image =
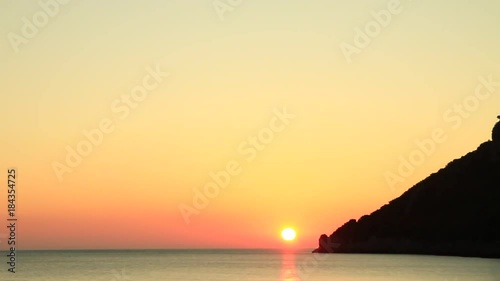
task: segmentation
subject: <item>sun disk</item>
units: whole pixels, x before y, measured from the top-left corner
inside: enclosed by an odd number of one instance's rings
[[[281,235],[283,239],[287,241],[291,241],[295,239],[296,235],[296,231],[291,228],[286,228],[282,230]]]

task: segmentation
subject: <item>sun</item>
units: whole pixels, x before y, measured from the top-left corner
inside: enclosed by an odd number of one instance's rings
[[[291,241],[295,239],[296,235],[296,233],[294,229],[290,228],[286,228],[282,230],[281,235],[283,239],[287,241]]]

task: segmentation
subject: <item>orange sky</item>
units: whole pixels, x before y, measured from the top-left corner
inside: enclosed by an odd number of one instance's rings
[[[6,35],[0,42],[0,73],[3,117],[0,126],[4,136],[0,139],[0,172],[14,166],[18,171],[18,236],[20,249],[109,248],[202,248],[234,247],[277,248],[285,247],[314,248],[321,233],[330,233],[347,220],[372,212],[453,159],[470,151],[489,138],[500,100],[499,41],[497,36],[499,3],[492,1],[401,1],[401,12],[348,62],[339,46],[344,42],[355,45],[356,30],[373,21],[372,13],[386,9],[389,1],[373,1],[363,4],[340,1],[245,1],[221,17],[209,1],[150,1],[134,2],[74,1],[60,7],[56,14],[27,41],[13,46],[12,33],[23,36],[23,17],[30,18],[44,9],[35,2],[0,2],[0,34]],[[444,141],[436,144],[417,167],[392,187],[386,179],[388,173],[398,174],[398,168],[421,148],[415,143],[432,138],[434,130],[441,130]],[[292,243],[284,243],[279,234],[284,227],[295,227],[298,238]],[[211,174],[223,171],[230,177],[228,186],[214,186]],[[206,198],[192,205],[198,191]],[[5,221],[6,211],[0,211],[0,221]],[[0,198],[6,198],[6,189],[0,189]]]

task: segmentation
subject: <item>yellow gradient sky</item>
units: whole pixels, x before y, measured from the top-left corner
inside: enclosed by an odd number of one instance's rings
[[[353,45],[356,31],[374,20],[371,13],[386,9],[389,1],[250,1],[243,0],[220,18],[211,1],[71,1],[59,4],[47,23],[20,45],[12,46],[12,33],[22,37],[25,23],[44,10],[37,1],[0,1],[0,74],[1,96],[0,181],[10,166],[18,169],[18,233],[20,249],[121,248],[315,247],[320,233],[330,233],[347,220],[370,213],[433,172],[488,140],[500,109],[500,84],[479,88],[485,99],[473,99],[482,78],[500,82],[499,1],[400,1],[400,12],[348,63],[339,45],[343,42]],[[241,172],[202,209],[186,223],[178,206],[193,205],[194,192],[212,181],[209,173],[222,171],[231,160],[240,164]],[[74,148],[86,138],[82,132],[97,129],[102,119],[111,120],[114,129],[60,181],[53,169],[54,162],[66,165],[67,146]],[[413,172],[394,187],[386,182],[387,172],[397,174],[401,157],[407,159],[418,147],[414,142],[429,138],[435,129],[442,129],[447,139],[433,150]],[[237,148],[267,128],[278,110],[284,109],[295,116],[250,162]],[[139,84],[156,67],[170,74],[125,116],[113,109],[113,104]],[[297,230],[297,240],[283,243],[280,232],[286,226]],[[0,219],[5,222],[7,193],[3,185],[0,191]],[[470,102],[463,116],[458,113],[454,105]]]

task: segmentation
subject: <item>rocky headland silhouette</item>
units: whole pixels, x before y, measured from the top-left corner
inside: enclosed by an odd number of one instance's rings
[[[312,252],[319,253],[382,253],[466,256],[500,258],[500,120],[493,128],[491,141],[484,142],[475,150],[458,159],[452,161],[445,167],[415,185],[400,196],[369,215],[365,215],[358,220],[352,219],[339,228],[329,236],[325,234],[321,235],[318,248]]]

